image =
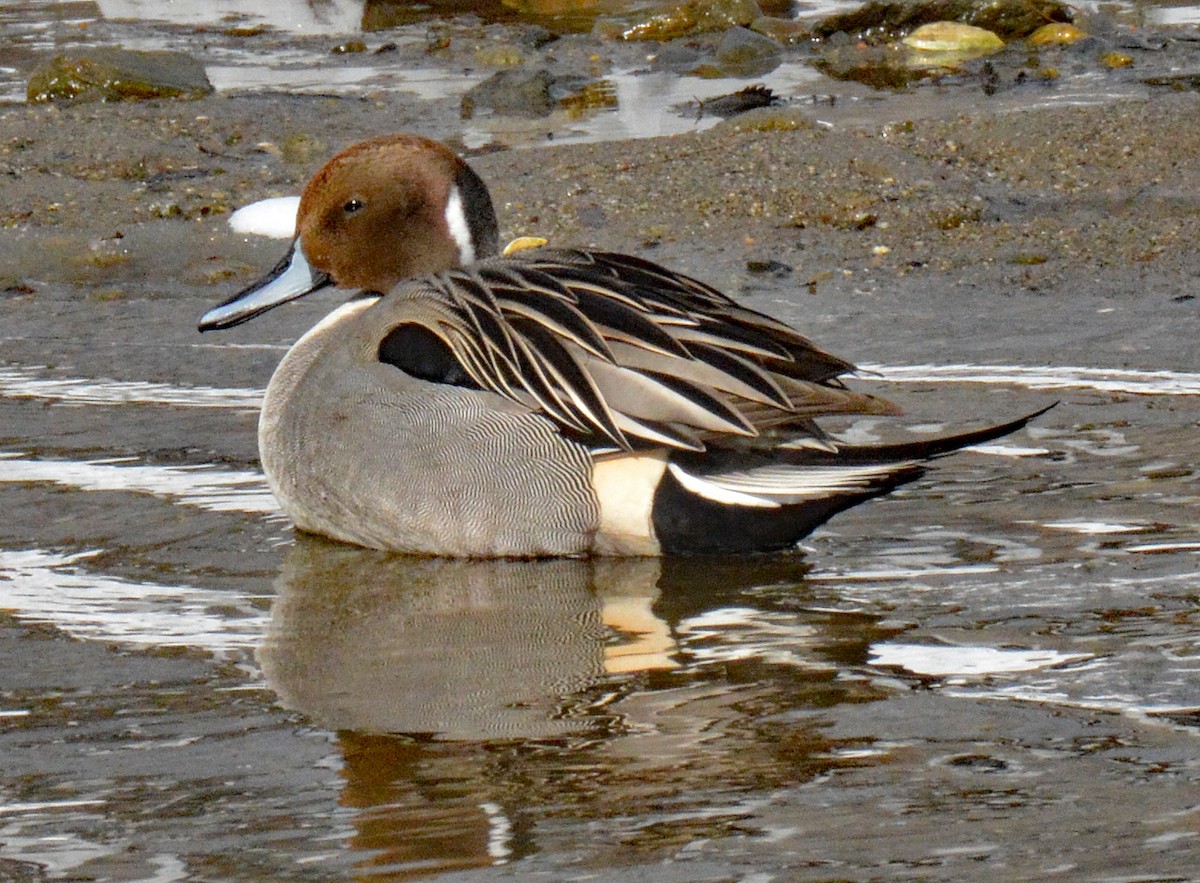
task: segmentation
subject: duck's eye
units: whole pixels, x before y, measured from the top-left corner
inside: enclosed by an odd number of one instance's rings
[[[366,206],[360,199],[352,198],[343,205],[343,210],[346,215],[353,215]]]

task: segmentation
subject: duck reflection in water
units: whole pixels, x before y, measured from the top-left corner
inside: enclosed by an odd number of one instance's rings
[[[540,821],[557,816],[607,818],[670,811],[665,826],[690,840],[729,823],[712,805],[737,802],[753,791],[801,782],[830,769],[872,761],[823,735],[823,710],[836,703],[869,701],[881,695],[865,669],[869,646],[896,633],[867,614],[837,611],[804,582],[806,567],[798,556],[722,560],[654,559],[469,560],[409,558],[301,537],[286,557],[259,662],[282,704],[336,732],[342,757],[343,804],[355,810],[350,844],[371,876],[397,879],[506,862],[536,851]],[[622,842],[645,835],[634,827],[611,834]]]

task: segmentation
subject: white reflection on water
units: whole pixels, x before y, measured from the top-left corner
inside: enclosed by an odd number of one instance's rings
[[[1189,636],[1171,637],[1150,633],[1139,636],[1125,636],[1111,644],[1094,635],[1078,641],[1096,652],[1073,652],[1053,649],[953,644],[922,644],[885,641],[871,646],[870,664],[898,668],[916,675],[940,679],[945,694],[970,699],[1012,700],[1087,709],[1136,716],[1196,710],[1195,683],[1200,667],[1196,638]],[[1160,587],[1173,580],[1145,581]]]
[[[1195,572],[1130,577],[1117,575],[1070,586],[1058,567],[1027,569],[1020,578],[1009,577],[982,582],[952,582],[939,589],[911,584],[900,589],[910,598],[928,591],[936,600],[921,602],[945,609],[962,604],[969,593],[978,615],[997,624],[990,644],[961,642],[962,629],[951,625],[949,639],[939,642],[938,627],[932,627],[931,642],[889,641],[875,643],[870,649],[870,664],[900,668],[914,675],[938,679],[946,695],[977,700],[1015,700],[1134,716],[1196,711],[1198,698],[1196,683],[1200,673],[1200,639],[1195,634],[1168,631],[1169,611],[1149,609],[1134,622],[1116,628],[1103,620],[1112,607],[1121,611],[1133,603],[1170,603],[1195,587]],[[1014,635],[1002,625],[1004,621],[1035,614],[1047,622],[1080,618],[1080,623],[1047,630],[1040,646],[1010,646]],[[887,594],[886,584],[879,584],[876,598]]]
[[[192,25],[213,24],[234,16],[234,21],[255,21],[295,33],[353,33],[359,31],[365,0],[255,0],[254,4],[241,0],[208,0],[204,3],[166,2],[159,0],[97,0],[102,15],[106,20],[127,19],[158,21]]]
[[[0,367],[0,397],[15,399],[35,399],[82,405],[160,404],[181,407],[201,407],[255,410],[260,407],[264,391],[259,389],[237,388],[186,387],[151,381],[125,381],[102,378],[55,377],[38,376],[41,372],[37,367]]]
[[[690,109],[697,103],[746,88],[746,78],[726,77],[707,79],[682,76],[666,71],[625,70],[608,72],[602,79],[612,87],[615,97],[615,106],[583,116],[560,110],[548,118],[523,119],[511,116],[481,114],[466,122],[463,135],[464,144],[469,148],[481,147],[498,138],[515,146],[534,146],[544,142],[545,130],[553,129],[555,143],[589,142],[646,138],[702,131],[721,123],[722,117]],[[806,61],[787,61],[754,80],[779,96],[800,95],[823,90],[828,81]]]
[[[40,873],[51,875],[47,879],[64,879],[64,875],[90,862],[113,854],[116,850],[112,847],[70,832],[64,833],[57,827],[52,836],[45,836],[34,824],[16,822],[0,827],[0,835],[5,845],[6,854],[19,857],[24,861],[38,864]],[[64,803],[60,812],[76,823],[82,818],[98,820],[103,817],[99,810],[107,801],[73,801]],[[25,832],[26,826],[32,830]]]
[[[1114,368],[1097,368],[1073,366],[1040,366],[955,364],[951,365],[920,365],[904,366],[860,365],[861,371],[879,374],[877,379],[887,382],[1010,384],[1032,389],[1066,389],[1077,388],[1146,395],[1200,395],[1200,373]]]
[[[9,818],[8,823],[0,827],[0,839],[7,855],[19,856],[21,861],[36,864],[47,879],[98,879],[94,863],[132,852],[144,852],[138,845],[124,839],[110,839],[79,833],[85,830],[95,831],[105,828],[105,812],[111,805],[110,799],[78,799],[0,804],[0,818]],[[144,855],[149,876],[127,877],[150,883],[171,883],[189,878],[185,864],[176,854],[166,851]],[[66,826],[76,830],[64,832]],[[88,871],[80,870],[89,865]]]
[[[790,613],[761,610],[747,607],[725,607],[709,610],[681,621],[677,627],[680,643],[696,664],[726,664],[741,660],[753,659],[777,665],[788,665],[815,668],[829,668],[828,664],[812,653],[813,646],[828,637],[810,623],[798,620]]]
[[[1131,553],[1152,554],[1179,551],[1200,552],[1200,542],[1171,542],[1169,543],[1156,543],[1131,546],[1125,550]]]
[[[860,366],[867,382],[916,383],[973,383],[1018,386],[1033,389],[1089,389],[1145,395],[1200,396],[1200,373],[1064,366],[974,365],[969,364],[892,366],[870,364]],[[19,399],[28,398],[84,405],[158,404],[175,406],[250,409],[260,408],[264,389],[181,386],[151,381],[125,381],[102,378],[44,377],[45,368],[0,366],[0,397]],[[992,452],[1015,456],[1041,454],[1043,449],[1002,448]],[[264,344],[262,348],[287,349]],[[239,345],[215,344],[219,347]]]
[[[1171,26],[1194,25],[1200,23],[1200,5],[1192,4],[1153,6],[1144,9],[1145,20],[1149,25]]]
[[[1046,522],[1043,527],[1087,535],[1103,535],[1141,532],[1147,530],[1147,525],[1143,525],[1094,521],[1060,521],[1056,522]]]
[[[24,550],[0,550],[0,580],[6,612],[26,621],[48,623],[79,639],[111,641],[140,646],[188,646],[219,653],[253,647],[264,630],[268,619],[265,603],[269,596],[258,598],[230,591],[217,591],[191,586],[139,582],[90,571],[83,566],[97,550],[67,555],[38,549]]]
[[[141,464],[128,458],[109,460],[82,461],[28,458],[13,452],[0,452],[0,482],[47,482],[85,491],[122,491],[148,494],[174,502],[211,511],[275,515],[280,511],[261,474],[245,471],[225,470],[206,465],[165,466]]]
[[[826,573],[814,573],[807,578],[814,582],[854,582],[897,581],[904,582],[926,576],[956,576],[999,572],[1000,568],[994,564],[980,564],[948,565],[932,563],[924,567],[872,567],[851,571],[830,571]]]
[[[1083,661],[1091,657],[1084,653],[1068,654],[1051,650],[1015,649],[978,646],[952,646],[894,643],[883,643],[872,646],[870,661],[874,665],[899,667],[916,674],[940,677],[985,677],[991,675],[1031,671]]]
[[[334,69],[324,66],[292,66],[281,63],[277,66],[267,66],[267,59],[254,55],[252,64],[211,65],[205,68],[210,81],[218,92],[249,91],[276,91],[300,94],[353,94],[382,90],[413,93],[423,100],[434,100],[461,95],[482,80],[483,76],[432,69],[411,69],[400,72],[369,65],[351,66]]]

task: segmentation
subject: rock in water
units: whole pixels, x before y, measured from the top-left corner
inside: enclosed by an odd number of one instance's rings
[[[202,63],[187,54],[168,51],[137,51],[118,48],[84,48],[57,56],[36,69],[30,77],[27,88],[27,100],[32,104],[66,101],[77,102],[138,100],[164,98],[197,99],[214,91]]]

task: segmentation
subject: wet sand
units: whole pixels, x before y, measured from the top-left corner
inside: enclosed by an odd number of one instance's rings
[[[223,335],[197,336],[195,317],[277,260],[280,242],[242,242],[224,226],[231,207],[295,191],[329,153],[371,134],[409,128],[452,140],[461,127],[452,101],[432,108],[409,97],[218,96],[198,101],[0,111],[0,172],[4,177],[0,404],[0,755],[0,878],[17,880],[548,879],[1193,879],[1197,843],[1197,526],[1200,143],[1195,92],[1148,91],[1144,97],[1095,106],[993,110],[981,95],[968,115],[953,95],[943,116],[898,100],[871,118],[831,122],[817,105],[795,131],[711,131],[665,139],[480,153],[471,161],[493,188],[505,236],[535,231],[557,242],[625,249],[682,268],[792,323],[832,350],[878,371],[862,380],[905,405],[911,424],[959,425],[1062,403],[1001,449],[943,460],[922,483],[839,517],[805,543],[803,555],[714,563],[436,565],[295,540],[257,475],[254,402],[287,344],[337,300],[299,303]],[[899,431],[863,421],[849,428],[865,437]]]

